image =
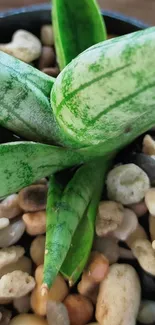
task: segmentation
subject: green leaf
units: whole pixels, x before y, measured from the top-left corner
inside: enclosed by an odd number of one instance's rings
[[[71,245],[69,251],[65,260],[61,268],[61,272],[65,278],[69,281],[69,285],[71,286],[75,284],[79,278],[87,262],[92,247],[94,236],[94,231],[96,215],[99,202],[104,184],[105,175],[110,166],[110,162],[106,159],[104,159],[102,169],[100,176],[96,178],[96,184],[93,196],[87,210],[77,228],[73,237]],[[95,175],[98,176],[100,175]]]
[[[67,185],[62,195],[61,199],[56,206],[54,213],[51,210],[51,216],[48,212],[48,217],[51,221],[48,230],[48,245],[46,245],[46,251],[44,265],[45,263],[43,286],[50,289],[63,263],[70,248],[71,242],[76,229],[86,210],[92,197],[96,185],[100,179],[100,177],[103,182],[102,172],[103,168],[103,158],[89,163],[84,165],[78,169],[71,180]],[[53,203],[49,195],[48,200],[48,206]]]
[[[0,125],[11,130],[17,134],[29,140],[51,143],[53,142],[55,126],[53,115],[49,99],[51,90],[53,86],[55,79],[50,77],[31,66],[7,54],[0,51]]]
[[[45,177],[63,169],[78,164],[82,162],[82,156],[77,152],[59,147],[30,142],[15,142],[11,143],[5,144],[0,145],[0,198],[16,192],[22,188],[31,184],[40,178]]]
[[[89,47],[106,39],[106,30],[105,25],[99,10],[96,0],[79,0],[75,1],[67,0],[53,0],[52,2],[53,6],[52,11],[52,19],[54,31],[55,43],[58,62],[61,70],[69,63],[79,54]]]

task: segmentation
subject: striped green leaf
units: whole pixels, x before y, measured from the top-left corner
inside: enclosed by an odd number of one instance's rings
[[[53,0],[52,2],[53,6],[52,11],[52,19],[54,31],[55,43],[57,55],[58,62],[61,70],[79,54],[91,46],[106,39],[106,32],[105,25],[99,10],[96,0],[80,0],[76,1],[66,0]]]
[[[52,143],[54,136],[54,123],[51,106],[49,101],[51,89],[52,89],[55,79],[46,75],[33,67],[7,54],[0,51],[0,125],[13,131],[17,134],[25,138],[33,141],[37,141],[49,143]]]
[[[30,142],[15,142],[11,143],[5,144],[0,145],[0,198],[16,192],[22,188],[31,184],[40,178],[45,177],[63,169],[80,163],[83,161],[82,157],[79,153],[59,147]]]
[[[102,168],[99,174],[96,170],[96,182],[92,198],[87,210],[84,215],[76,230],[72,240],[70,248],[65,260],[61,268],[61,272],[68,281],[70,286],[72,286],[76,283],[80,276],[87,262],[92,247],[94,236],[95,223],[97,210],[100,198],[101,198],[101,194],[104,184],[105,175],[111,164],[106,158],[103,161]]]

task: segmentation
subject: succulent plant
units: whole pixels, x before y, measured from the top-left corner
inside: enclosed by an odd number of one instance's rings
[[[155,28],[151,28],[115,39],[106,41],[106,29],[95,0],[79,0],[75,4],[69,0],[53,0],[52,18],[57,58],[62,73],[55,79],[44,74],[36,69],[5,53],[0,52],[0,101],[1,113],[0,124],[28,141],[20,141],[0,145],[0,197],[4,197],[21,189],[31,184],[40,178],[50,176],[50,182],[47,209],[47,230],[44,281],[43,290],[47,290],[52,284],[57,273],[61,270],[72,284],[77,280],[87,261],[90,252],[94,234],[94,225],[96,212],[104,181],[105,174],[116,151],[120,149],[153,125],[155,76],[154,72],[155,64],[153,55],[155,48]],[[65,189],[58,184],[54,174],[58,171],[78,164],[79,168]],[[73,255],[74,259],[70,266],[70,260]],[[79,243],[79,236],[84,239]],[[79,204],[76,208],[76,199]],[[83,229],[89,229],[88,233]]]

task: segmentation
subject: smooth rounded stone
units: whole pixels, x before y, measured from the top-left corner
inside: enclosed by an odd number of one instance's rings
[[[21,257],[17,262],[16,262],[9,264],[5,266],[0,269],[0,278],[4,275],[10,273],[12,273],[14,271],[19,271],[17,270],[30,274],[31,276],[32,270],[32,263],[31,259],[26,256]]]
[[[48,67],[41,70],[42,72],[52,77],[57,77],[59,75],[60,71],[58,67],[57,66],[55,67]]]
[[[25,313],[29,312],[30,308],[30,295],[26,295],[26,296],[21,297],[13,300],[13,304],[14,308],[18,311],[18,313],[22,314],[20,313]]]
[[[30,248],[30,254],[32,259],[34,263],[38,266],[44,263],[45,244],[45,236],[37,236],[32,242]]]
[[[0,312],[2,316],[1,315],[0,325],[9,325],[10,323],[11,315],[12,317],[12,312],[9,310],[1,306],[0,307]]]
[[[46,46],[50,46],[54,45],[54,37],[52,25],[49,24],[47,25],[48,24],[44,25],[41,28],[41,36],[40,36],[42,44]]]
[[[96,311],[96,318],[100,325],[135,325],[137,316],[139,310],[141,295],[141,288],[139,279],[135,269],[131,266],[127,264],[115,264],[111,266],[108,274],[104,281],[101,283],[97,302]]]
[[[86,268],[83,272],[82,277],[80,281],[77,286],[78,292],[92,301],[94,305],[96,305],[99,288],[99,284],[105,279],[108,273],[109,269],[109,262],[105,256],[101,253],[94,251],[92,251],[87,265]]]
[[[128,205],[128,208],[135,212],[135,214],[136,214],[138,218],[144,216],[148,211],[147,207],[144,201],[141,201],[141,202],[130,205]]]
[[[46,315],[46,311],[47,303],[48,300],[58,302],[62,302],[65,298],[68,295],[69,291],[68,287],[64,279],[61,275],[58,274],[50,290],[43,295],[42,294],[41,289],[42,291],[43,275],[43,265],[39,265],[41,266],[38,266],[35,272],[35,275],[36,285],[31,295],[31,307],[34,312],[40,316],[44,316]]]
[[[22,314],[17,316],[12,319],[9,325],[49,325],[45,319],[34,314]]]
[[[10,223],[9,219],[7,218],[0,218],[0,230],[6,228]]]
[[[70,325],[70,321],[67,309],[64,304],[60,302],[48,301],[47,306],[47,316],[48,324],[51,325]]]
[[[4,248],[13,245],[18,242],[18,241],[22,236],[25,230],[25,225],[22,219],[20,218],[15,218],[17,219],[13,219],[9,226],[1,230],[0,231],[0,248]]]
[[[43,210],[46,208],[47,197],[47,193],[48,189],[47,185],[39,184],[37,185],[32,185],[27,187],[23,189],[19,192],[19,204],[22,209],[27,212],[33,212]]]
[[[147,272],[155,276],[155,253],[153,249],[150,241],[146,239],[138,239],[132,244],[131,249],[132,251],[134,256],[136,257],[141,267]]]
[[[126,240],[126,243],[129,247],[130,249],[134,243],[137,239],[146,239],[148,238],[146,233],[143,227],[139,224],[138,225],[135,231],[132,233],[130,235]]]
[[[128,209],[124,209],[124,215],[122,223],[121,223],[113,233],[114,236],[118,239],[122,241],[125,241],[136,229],[138,225],[138,220],[136,215],[132,210]]]
[[[152,137],[148,134],[146,135],[145,136],[143,140],[143,145],[142,149],[143,153],[147,154],[148,155],[155,155],[155,142]]]
[[[3,200],[0,204],[0,218],[6,218],[11,219],[21,214],[22,210],[18,203],[18,195],[16,194],[12,194]]]
[[[92,320],[93,312],[94,309],[91,301],[87,298],[79,294],[69,294],[63,302],[67,309],[69,316],[70,321],[72,325],[83,325],[88,323],[88,322]]]
[[[145,197],[145,203],[148,209],[150,214],[154,216],[155,216],[155,188],[151,188],[146,192]]]
[[[0,249],[0,269],[9,264],[17,262],[24,254],[25,253],[25,249],[21,246],[13,246],[9,247]]]
[[[26,227],[26,232],[30,235],[34,236],[44,234],[46,231],[46,211],[39,211],[35,212],[25,213],[22,217]]]
[[[133,155],[133,162],[141,168],[148,176],[152,185],[155,184],[155,157],[154,155],[150,156],[143,153],[138,153]]]
[[[149,230],[152,243],[155,239],[155,216],[149,215]]]
[[[21,29],[22,30],[17,30],[13,35],[11,42],[7,44],[0,44],[0,50],[21,60],[27,63],[30,63],[40,57],[42,47],[40,41],[36,36],[29,32]]]
[[[139,313],[137,319],[141,324],[146,324],[150,325],[154,323],[155,321],[155,301],[147,300],[143,300],[141,303]]]
[[[39,70],[41,70],[48,67],[52,67],[54,65],[55,61],[55,53],[53,48],[48,46],[43,46],[42,48],[42,52],[40,57],[39,60],[38,66]]]
[[[150,187],[150,182],[148,177],[146,173],[140,168],[137,165],[133,164],[125,164],[127,165],[122,165],[114,167],[109,173],[107,177],[107,182],[106,180],[107,185],[108,199],[116,201],[122,203],[123,205],[127,205],[140,202],[144,197],[146,192]]]
[[[115,238],[109,236],[101,237],[95,236],[94,242],[93,245],[93,250],[95,250],[99,252],[104,254],[107,259],[108,259],[110,264],[116,263],[119,257],[119,251],[118,240]]]

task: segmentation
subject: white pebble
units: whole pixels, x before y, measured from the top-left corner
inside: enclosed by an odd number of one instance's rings
[[[114,200],[123,204],[124,205],[126,205],[140,202],[143,198],[144,198],[145,194],[150,187],[150,182],[148,177],[146,173],[140,168],[134,164],[127,164],[125,165],[117,166],[109,172],[107,179],[107,186],[108,196],[110,200]]]

